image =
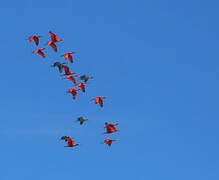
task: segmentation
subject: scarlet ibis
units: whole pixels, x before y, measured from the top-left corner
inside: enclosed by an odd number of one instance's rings
[[[81,126],[85,121],[88,121],[88,119],[84,119],[83,117],[78,117],[76,121],[79,121],[80,123]]]
[[[69,68],[68,66],[64,65],[63,66],[65,72],[66,73],[61,76],[69,75],[76,74],[78,74],[76,72],[72,73]]]
[[[85,92],[85,86],[83,82],[78,82],[76,85],[81,88],[82,92]]]
[[[69,59],[72,64],[73,62],[73,58],[71,54],[77,53],[75,52],[69,52],[67,53],[66,53],[62,55],[61,56],[61,57],[64,56],[64,59]]]
[[[41,49],[37,49],[32,52],[33,53],[37,53],[43,57],[44,59],[45,57],[45,56],[43,52],[41,51],[47,48],[43,48]]]
[[[75,141],[71,140],[73,139],[69,137],[68,139],[67,137],[67,143],[69,144],[63,147],[71,147],[78,146],[80,144],[76,144]]]
[[[75,85],[76,81],[74,77],[75,77],[79,76],[77,75],[74,76],[71,75],[67,76],[64,78],[61,79],[67,79],[71,80]]]
[[[83,80],[84,80],[84,81],[86,84],[89,79],[94,79],[94,77],[90,77],[85,75],[80,76],[80,79]]]
[[[63,65],[63,64],[67,64],[65,63],[56,62],[51,66],[54,67],[58,67],[60,73],[62,73]]]
[[[113,141],[118,141],[120,139],[115,139],[107,138],[109,139],[105,139],[104,142],[105,143],[110,147]]]
[[[77,90],[78,91],[81,89],[76,89],[72,88],[68,90],[67,93],[71,93],[73,97],[73,99],[76,99],[77,94]]]
[[[105,123],[106,132],[105,133],[107,134],[112,133],[118,131],[114,126],[118,125],[119,123],[114,124],[110,124],[106,122]]]
[[[59,42],[63,40],[64,39],[60,39],[59,41],[59,37],[52,32],[50,31],[49,30],[51,41],[55,42]]]
[[[95,104],[99,103],[100,107],[103,107],[103,100],[101,100],[107,98],[105,97],[96,97],[91,100],[94,100]]]
[[[46,45],[50,45],[56,53],[57,51],[57,47],[54,41],[50,41],[46,43],[48,44]]]
[[[33,39],[34,40],[36,45],[40,44],[39,43],[39,38],[44,36],[40,36],[32,35],[32,37],[31,35],[28,39],[30,43]]]

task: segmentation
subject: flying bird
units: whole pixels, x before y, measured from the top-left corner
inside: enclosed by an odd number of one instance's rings
[[[103,107],[103,100],[101,100],[107,98],[105,97],[96,97],[94,98],[90,101],[94,100],[95,104],[99,103],[100,107]]]
[[[76,72],[72,73],[69,68],[68,66],[64,65],[63,66],[65,72],[66,73],[61,76],[66,76],[74,74],[78,74]]]
[[[85,86],[83,82],[78,82],[76,85],[81,88],[82,92],[85,92]]]
[[[61,79],[68,79],[72,81],[72,83],[76,84],[76,81],[74,77],[77,77],[79,75],[76,75],[72,76],[74,75],[71,75],[67,76],[64,78]]]
[[[41,51],[47,48],[43,48],[41,49],[37,49],[32,52],[33,53],[37,53],[43,57],[44,59],[45,57],[45,56],[43,52]]]
[[[113,141],[118,141],[120,139],[115,139],[107,138],[109,139],[105,139],[104,142],[106,144],[110,147]]]
[[[54,67],[58,67],[60,73],[62,73],[63,65],[63,64],[67,64],[64,62],[65,63],[56,62],[51,66]]]
[[[59,39],[59,37],[52,32],[50,31],[49,30],[51,41],[55,42],[59,42],[64,40],[63,39]]]
[[[73,63],[73,58],[71,54],[77,53],[75,52],[69,52],[67,53],[66,53],[62,55],[61,56],[61,57],[64,56],[64,59],[69,59],[70,62]]]
[[[84,80],[84,81],[86,84],[89,79],[94,79],[94,77],[90,77],[85,75],[80,76],[80,79],[83,80]]]
[[[34,35],[30,36],[27,40],[29,40],[30,43],[33,39],[34,40],[36,45],[40,44],[39,43],[39,38],[44,36],[39,36]]]
[[[88,121],[88,119],[84,119],[83,117],[78,117],[76,121],[79,121],[80,123],[81,126],[85,121]]]
[[[71,93],[73,97],[73,99],[76,99],[77,94],[77,90],[78,91],[81,89],[76,89],[72,88],[68,90],[67,93]]]
[[[71,147],[78,146],[80,144],[76,144],[75,141],[71,140],[74,139],[69,137],[67,139],[67,143],[69,143],[65,146],[63,147]]]
[[[50,45],[56,53],[57,51],[57,47],[54,41],[50,41],[46,43],[48,44],[46,45]]]
[[[113,124],[110,124],[106,122],[105,123],[106,132],[105,133],[107,134],[112,133],[118,131],[118,130],[114,127],[120,123]]]

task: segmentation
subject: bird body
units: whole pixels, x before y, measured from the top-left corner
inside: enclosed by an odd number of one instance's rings
[[[103,107],[103,100],[101,100],[107,98],[105,97],[96,97],[91,100],[94,100],[95,104],[99,103],[100,107]]]
[[[80,76],[80,79],[83,80],[84,80],[84,81],[86,84],[89,79],[94,79],[94,77],[90,77],[85,75]]]
[[[39,43],[39,38],[43,36],[39,36],[34,35],[30,36],[28,39],[30,43],[33,39],[34,40],[36,45],[40,44]]]
[[[113,141],[118,141],[118,139],[114,139],[108,138],[109,139],[105,139],[104,142],[105,143],[110,147]]]
[[[66,77],[62,79],[68,79],[72,81],[72,83],[76,84],[76,81],[74,77],[77,77],[77,75],[73,76],[74,75],[68,75],[70,76],[66,76]]]
[[[68,90],[67,93],[71,93],[73,97],[73,99],[76,99],[77,94],[77,90],[78,91],[81,89],[76,89],[72,88]]]
[[[64,59],[69,59],[70,62],[73,63],[73,58],[71,54],[77,53],[75,52],[69,52],[67,53],[66,53],[62,55],[61,56],[61,57],[64,56]]]
[[[106,122],[105,124],[106,132],[105,133],[107,134],[112,133],[118,131],[118,130],[114,127],[120,123],[112,124],[110,124]]]
[[[63,65],[64,64],[66,63],[55,62],[52,66],[53,67],[58,67],[60,73],[62,73]]]
[[[68,66],[64,65],[63,66],[65,72],[66,73],[62,75],[65,76],[66,74],[66,76],[74,74],[78,74],[74,72],[74,73],[71,72]]]
[[[37,53],[43,57],[44,59],[45,57],[45,56],[43,52],[41,51],[47,48],[43,48],[41,49],[37,49],[32,52],[33,53]]]
[[[79,117],[76,121],[79,121],[80,123],[81,126],[85,121],[88,121],[88,119],[84,119],[83,117]]]
[[[49,32],[50,34],[51,41],[55,42],[59,42],[64,40],[62,39],[59,40],[59,37],[52,32],[51,31]]]
[[[76,85],[81,88],[82,92],[85,92],[85,86],[83,82],[78,82]]]
[[[51,46],[56,53],[57,51],[57,47],[54,41],[50,41],[46,43]]]
[[[80,144],[76,144],[75,141],[71,140],[73,139],[69,137],[67,139],[67,143],[69,143],[65,146],[63,147],[71,147],[78,146]]]

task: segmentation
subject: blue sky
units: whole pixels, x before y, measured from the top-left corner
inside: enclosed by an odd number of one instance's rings
[[[2,122],[0,127],[1,143],[0,158],[1,180],[22,179],[50,179],[54,180],[72,178],[84,180],[91,179],[106,179],[168,180],[219,179],[218,115],[219,99],[218,71],[219,65],[218,36],[219,24],[218,1],[189,0],[179,1],[172,0],[136,1],[113,0],[113,1],[88,0],[76,1],[41,1],[1,1],[1,60],[2,64],[1,75],[1,116]],[[97,78],[88,82],[86,94],[80,93],[75,102],[65,91],[72,87],[70,82],[61,79],[57,70],[50,67],[55,61],[64,61],[59,55],[72,50],[79,51],[74,63],[70,65],[71,69],[82,74],[86,73]],[[43,45],[49,38],[48,33],[51,30],[65,40],[58,44],[58,53],[54,53],[50,47],[45,50],[46,59],[31,53],[36,47],[33,43],[29,43],[25,39],[34,34],[44,35],[39,47],[47,47]],[[105,121],[112,122],[120,122],[119,131],[109,137],[121,139],[109,148],[105,145],[100,143],[108,136],[103,135]],[[74,149],[67,149],[63,147],[65,143],[58,140],[61,135],[71,135],[82,145]],[[107,96],[103,110],[89,100],[97,96]],[[73,121],[80,115],[89,118],[89,122],[81,126]]]

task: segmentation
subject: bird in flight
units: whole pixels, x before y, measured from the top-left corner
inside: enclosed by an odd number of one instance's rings
[[[71,140],[74,139],[69,137],[67,138],[66,139],[68,144],[65,146],[63,147],[74,147],[79,145],[80,144],[76,144],[75,141]]]
[[[119,141],[119,139],[114,139],[108,138],[104,140],[104,143],[108,145],[110,147],[113,141]]]
[[[88,119],[84,119],[83,117],[78,117],[76,121],[80,122],[80,126],[81,125],[86,121],[88,121]]]
[[[64,40],[63,39],[59,39],[59,37],[52,32],[50,31],[49,30],[51,41],[55,42],[59,42]]]
[[[61,79],[68,79],[72,81],[72,83],[76,84],[76,81],[74,77],[77,77],[79,75],[76,75],[72,76],[74,75],[71,75],[67,76]]]
[[[56,53],[57,51],[57,47],[54,41],[50,41],[46,43],[48,44],[46,45],[50,45]]]
[[[73,58],[71,54],[75,54],[77,52],[70,52],[66,53],[62,55],[61,56],[61,57],[64,56],[64,59],[69,59],[70,62],[73,63]]]
[[[34,35],[30,36],[27,40],[29,40],[30,43],[33,39],[34,40],[36,45],[40,44],[39,43],[39,38],[44,36],[39,36]]]
[[[51,66],[54,67],[58,67],[60,73],[62,73],[63,65],[63,64],[67,64],[65,63],[56,62]]]
[[[73,99],[76,99],[77,94],[77,90],[78,91],[81,89],[76,89],[72,88],[68,90],[67,93],[71,93],[73,97]]]
[[[82,92],[85,92],[85,86],[83,82],[78,82],[76,85],[81,88]]]
[[[84,81],[86,84],[89,79],[94,79],[94,77],[90,77],[85,75],[81,75],[83,76],[80,76],[80,79]]]
[[[106,133],[105,131],[106,134],[112,133],[118,131],[118,130],[114,127],[120,123],[112,124],[105,122]]]
[[[33,53],[37,53],[43,57],[44,59],[45,57],[45,56],[43,52],[41,51],[47,48],[43,48],[41,49],[37,49],[32,52]]]
[[[101,100],[107,98],[105,97],[96,97],[91,100],[94,100],[95,104],[99,103],[100,107],[103,107],[103,100]]]

